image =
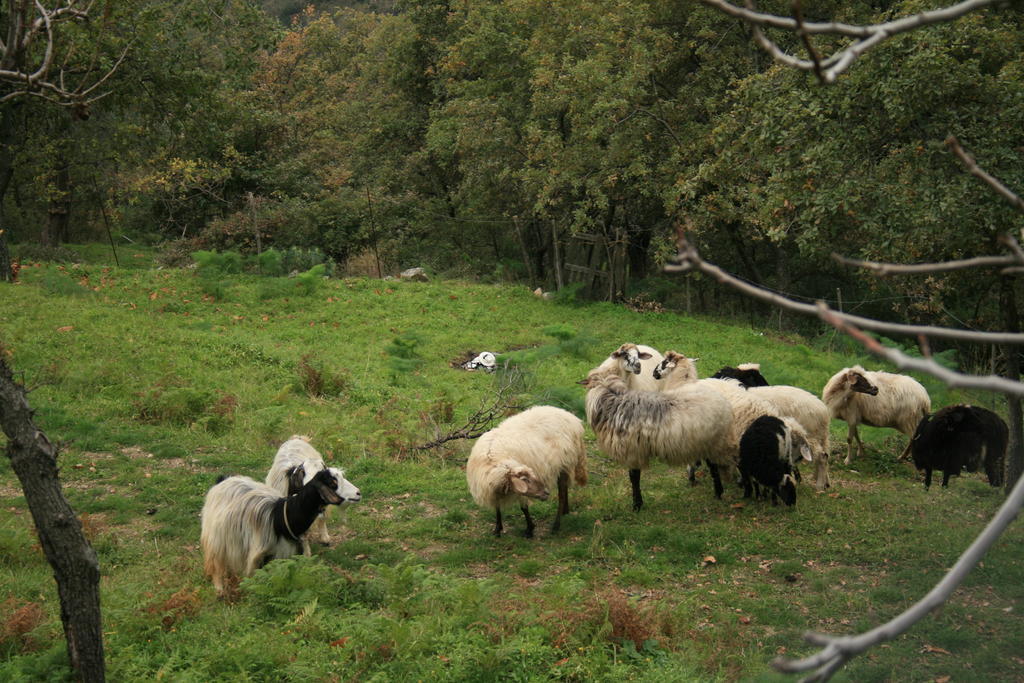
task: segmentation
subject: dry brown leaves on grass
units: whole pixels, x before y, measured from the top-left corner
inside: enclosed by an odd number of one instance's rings
[[[0,628],[0,645],[15,643],[19,652],[28,652],[40,649],[43,644],[29,634],[44,621],[45,615],[40,604],[31,602],[20,605],[15,598],[9,598],[0,605],[0,613],[6,615]]]
[[[164,631],[169,631],[181,620],[186,617],[196,616],[202,603],[199,594],[199,588],[186,588],[181,589],[162,601],[154,603],[146,608],[147,612],[153,614],[161,614],[161,624]]]
[[[552,630],[554,647],[564,647],[574,635],[581,631],[592,630],[596,632],[606,631],[605,637],[611,644],[620,645],[630,640],[639,650],[647,641],[654,640],[663,646],[670,641],[673,631],[672,625],[656,610],[654,605],[636,605],[623,590],[613,588],[597,592],[579,605],[543,615],[542,620]]]

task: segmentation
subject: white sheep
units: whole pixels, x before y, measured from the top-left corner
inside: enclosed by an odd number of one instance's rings
[[[698,379],[694,361],[672,350],[665,352],[662,362],[654,368],[652,375],[657,381],[657,390],[664,392],[672,392],[684,387],[705,387],[713,390],[727,398],[734,409],[734,423],[730,438],[730,444],[738,447],[740,437],[753,420],[762,415],[775,415],[771,406],[765,400],[752,396],[741,381],[730,377]]]
[[[838,371],[826,384],[822,393],[822,400],[829,409],[832,417],[848,422],[848,451],[844,463],[849,464],[854,454],[853,442],[856,441],[858,457],[864,457],[864,446],[860,439],[857,427],[862,423],[870,426],[896,429],[911,438],[921,419],[931,412],[931,404],[927,391],[920,383],[908,376],[878,371],[866,371],[860,365]],[[900,457],[904,457],[910,452],[910,440]]]
[[[265,480],[266,484],[283,496],[292,495],[312,478],[318,472],[327,468],[322,456],[309,442],[309,437],[294,435],[280,446]],[[326,508],[315,520],[308,531],[302,537],[303,555],[311,556],[310,540],[326,545],[331,541],[326,526]],[[340,490],[346,502],[355,502],[361,499],[361,492],[344,478],[344,474],[341,470],[333,469],[334,473],[339,479]]]
[[[282,496],[271,487],[244,476],[223,477],[207,492],[201,514],[201,543],[206,574],[210,576],[217,593],[221,595],[240,578],[250,576],[268,560],[289,557],[299,551],[301,537],[325,505],[342,503],[347,500],[339,490],[339,481],[330,470],[321,470],[293,496]]]
[[[663,360],[661,353],[652,347],[630,343],[624,343],[609,356],[597,369],[604,371],[614,370],[626,383],[629,389],[636,390],[657,391],[658,387],[653,377],[653,371]]]
[[[568,488],[570,475],[577,486],[584,486],[588,479],[583,425],[580,419],[568,411],[552,406],[535,406],[507,419],[481,436],[474,445],[466,465],[466,478],[473,499],[478,505],[496,510],[495,536],[500,536],[503,530],[501,509],[518,500],[526,521],[525,537],[533,537],[534,523],[528,510],[531,499],[546,500],[551,489],[557,487],[558,495],[557,513],[551,528],[552,532],[558,531],[562,515],[569,513]]]
[[[737,380],[730,378],[712,378],[695,380],[696,372],[691,360],[673,351],[667,351],[662,361],[651,374],[658,379],[660,392],[670,394],[683,389],[693,389],[712,390],[728,400],[733,416],[732,424],[727,436],[726,448],[734,455],[734,460],[738,458],[740,438],[753,421],[764,415],[780,417],[779,413],[772,403],[763,398],[753,395]],[[692,463],[688,470],[690,483],[695,483],[695,467],[698,463]]]
[[[643,504],[640,486],[641,471],[649,466],[651,459],[660,460],[671,466],[693,465],[703,459],[708,460],[715,484],[715,495],[720,498],[722,491],[717,465],[736,466],[737,450],[728,446],[733,426],[733,411],[728,401],[718,392],[696,384],[682,386],[670,392],[632,391],[614,370],[602,366],[591,371],[582,383],[586,388],[586,415],[603,452],[628,470],[632,486],[634,510],[639,510]]]
[[[829,409],[817,396],[800,388],[786,385],[753,386],[747,390],[750,394],[769,401],[776,409],[778,416],[794,418],[805,431],[812,453],[812,461],[815,468],[815,488],[820,492],[831,485],[828,470],[828,459],[830,451],[830,429],[831,415]]]

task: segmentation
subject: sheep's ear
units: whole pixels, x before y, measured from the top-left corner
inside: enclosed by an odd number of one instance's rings
[[[305,473],[304,466],[300,465],[288,471],[288,491],[289,495],[293,494],[303,487],[305,478]]]
[[[343,502],[343,498],[339,496],[336,490],[332,489],[328,486],[320,481],[316,481],[315,484],[320,494],[322,501],[328,504],[338,505]]]
[[[522,495],[526,494],[528,490],[528,484],[521,478],[510,473],[509,478],[509,483],[512,490],[516,493]]]
[[[652,354],[645,352],[639,352],[638,354],[638,358],[642,360],[648,360],[652,358]]]
[[[810,448],[807,444],[803,444],[800,448],[801,455],[804,460],[808,462],[812,462],[812,453]]]

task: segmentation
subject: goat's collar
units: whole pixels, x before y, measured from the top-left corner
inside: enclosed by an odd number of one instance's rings
[[[283,514],[284,526],[292,540],[297,542],[300,540],[298,536],[294,534],[290,526],[287,516],[287,506],[289,498],[290,497],[286,497],[283,508]]]

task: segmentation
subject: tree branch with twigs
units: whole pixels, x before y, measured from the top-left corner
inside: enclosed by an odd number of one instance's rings
[[[748,0],[745,7],[739,7],[724,0],[702,0],[705,4],[731,16],[742,19],[752,27],[755,41],[778,62],[797,69],[813,72],[822,83],[831,83],[860,56],[893,36],[934,24],[949,22],[973,11],[996,4],[1000,0],[965,0],[949,7],[923,12],[896,20],[872,24],[856,25],[839,22],[809,22],[804,20],[801,0],[794,0],[792,18],[759,12],[755,9],[752,0]],[[795,56],[787,52],[765,34],[762,28],[772,28],[792,31],[800,38],[810,58],[806,59]],[[814,35],[827,35],[851,38],[852,42],[827,57],[822,57],[810,40]]]
[[[488,400],[482,401],[480,407],[470,415],[461,426],[451,430],[424,444],[412,447],[412,450],[421,451],[430,450],[454,440],[465,439],[477,439],[494,426],[495,422],[505,416],[509,410],[516,408],[515,401],[517,394],[516,388],[519,384],[521,379],[521,372],[512,368],[505,372],[497,389]]]
[[[978,332],[928,326],[888,323],[843,313],[832,309],[821,300],[813,305],[796,302],[741,279],[704,260],[680,228],[677,258],[664,269],[669,272],[699,271],[747,295],[791,311],[813,315],[857,340],[871,353],[884,359],[901,369],[921,372],[934,376],[950,386],[1003,393],[1013,403],[1024,397],[1024,382],[994,375],[979,376],[953,371],[938,364],[928,356],[928,338],[1000,344],[1013,347],[1024,343],[1024,335],[1017,333]],[[1009,494],[993,518],[944,576],[922,599],[887,622],[862,634],[846,636],[807,632],[804,639],[822,648],[817,653],[802,659],[776,658],[772,664],[780,671],[791,673],[812,672],[804,681],[826,681],[851,659],[875,646],[896,638],[946,601],[1024,507],[1024,476],[1020,476],[1019,463],[1012,465],[1015,437],[1011,436],[1011,476],[1007,485]],[[944,272],[996,266],[1004,274],[1017,273],[1024,265],[1024,252],[1017,241],[1009,235],[1001,235],[998,242],[1010,252],[1002,256],[985,256],[942,263],[902,265],[862,261],[836,256],[840,263],[865,268],[879,275]],[[1024,205],[1019,196],[981,168],[954,137],[949,137],[946,143],[968,170],[1024,214]],[[926,352],[923,358],[912,357],[895,348],[888,347],[866,333],[864,329],[915,337]],[[1011,409],[1011,435],[1020,431],[1019,420],[1014,420]]]

